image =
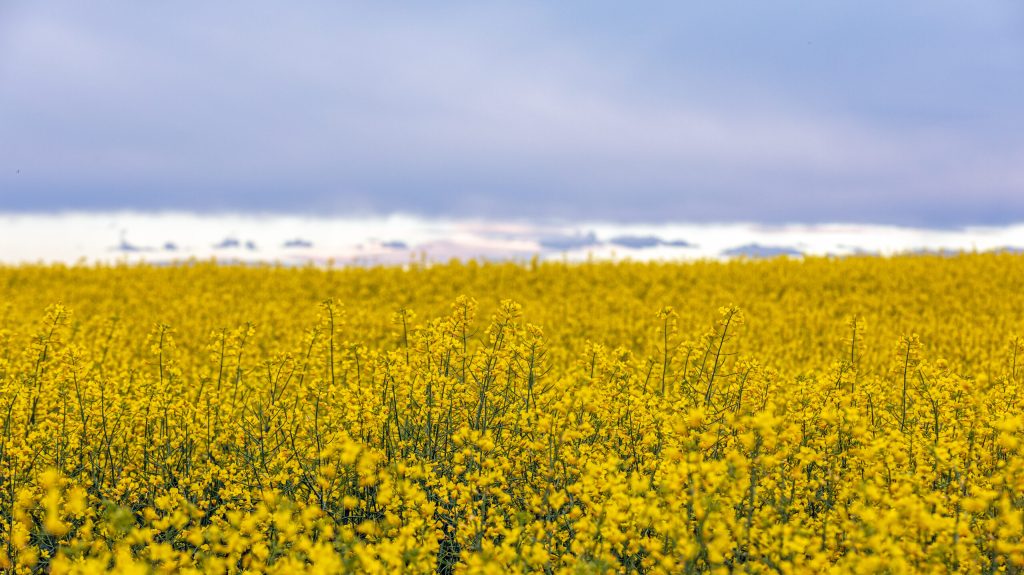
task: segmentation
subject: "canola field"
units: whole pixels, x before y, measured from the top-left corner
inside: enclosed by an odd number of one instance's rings
[[[339,269],[248,267],[195,263],[166,267],[0,267],[0,571],[20,573],[828,573],[1012,573],[1024,570],[1024,258],[1007,254],[967,254],[958,256],[709,262],[678,264],[527,262]]]

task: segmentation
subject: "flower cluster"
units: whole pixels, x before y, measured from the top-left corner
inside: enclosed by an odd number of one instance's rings
[[[331,270],[216,265],[0,268],[0,571],[20,573],[339,573],[542,573],[1015,572],[1024,570],[1024,351],[1023,259],[1010,255],[978,254],[955,257],[857,258],[682,264],[594,263],[467,264]]]

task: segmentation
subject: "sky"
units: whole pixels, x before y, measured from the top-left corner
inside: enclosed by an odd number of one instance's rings
[[[1015,0],[966,2],[949,0],[770,2],[430,2],[104,2],[0,0],[0,213],[115,212],[234,213],[384,217],[395,213],[435,218],[641,222],[873,223],[943,228],[1024,223],[1024,5]]]
[[[0,266],[30,263],[98,264],[145,263],[160,265],[209,260],[297,266],[400,265],[466,260],[527,262],[533,259],[579,262],[593,260],[680,261],[819,256],[833,257],[938,254],[951,255],[962,252],[987,252],[1024,254],[1024,224],[936,229],[865,224],[797,224],[773,225],[746,223],[616,223],[605,221],[548,223],[409,216],[335,217],[240,213],[143,212],[83,213],[0,213]]]

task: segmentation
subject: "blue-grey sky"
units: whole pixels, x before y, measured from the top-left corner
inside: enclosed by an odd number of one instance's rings
[[[0,0],[0,211],[151,210],[357,214],[413,213],[429,216],[632,221],[872,222],[940,226],[1024,222],[1024,5],[1016,0],[801,1],[624,3],[611,1],[366,3],[233,1],[115,2]]]

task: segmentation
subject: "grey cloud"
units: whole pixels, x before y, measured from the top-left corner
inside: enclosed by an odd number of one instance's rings
[[[1024,120],[1024,65],[1010,54],[1023,47],[1018,9],[1006,1],[966,8],[913,2],[897,8],[878,2],[798,10],[794,4],[766,7],[683,8],[666,4],[648,11],[628,11],[606,4],[572,6],[593,18],[582,22],[540,4],[475,6],[457,3],[429,10],[321,3],[288,9],[268,3],[237,5],[188,3],[159,7],[65,5],[61,11],[24,3],[8,7],[0,25],[0,125],[8,136],[0,140],[0,210],[165,209],[353,214],[407,212],[431,215],[630,220],[869,221],[940,225],[1024,219]],[[627,41],[628,30],[646,30],[643,40]],[[986,50],[961,50],[970,37]],[[732,10],[753,11],[746,19],[729,17]]]
[[[589,232],[585,234],[573,234],[549,235],[539,238],[538,243],[545,250],[564,251],[575,250],[598,245],[600,244],[594,232]]]
[[[728,249],[722,251],[721,255],[727,257],[744,257],[757,259],[784,256],[799,256],[803,254],[800,250],[786,246],[769,246],[758,244],[748,244]]]
[[[299,238],[295,238],[297,239],[289,240],[283,243],[283,248],[308,248],[313,247],[313,242]]]
[[[232,249],[241,247],[241,242],[236,238],[231,237],[227,237],[221,241],[211,247],[215,249]]]
[[[694,247],[694,245],[684,240],[666,240],[654,235],[648,235],[646,236],[617,236],[609,240],[610,244],[624,247],[640,249],[662,246],[675,247]]]

